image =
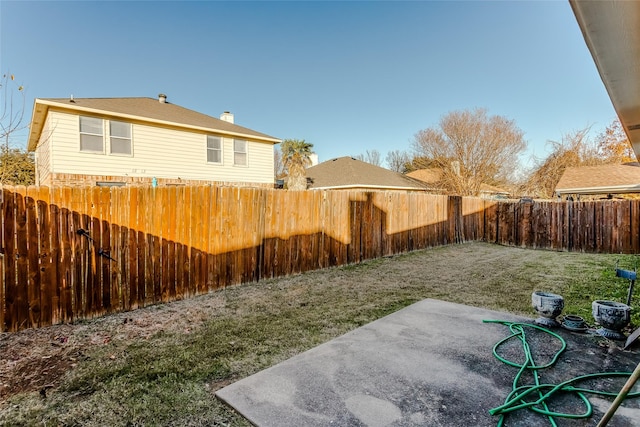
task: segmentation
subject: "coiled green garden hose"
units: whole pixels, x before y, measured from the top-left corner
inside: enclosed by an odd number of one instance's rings
[[[509,327],[511,334],[494,345],[493,354],[500,361],[510,366],[520,369],[514,378],[512,390],[503,404],[488,411],[492,415],[499,415],[498,427],[503,425],[506,414],[525,408],[546,416],[552,426],[557,427],[555,418],[587,418],[591,416],[594,409],[585,394],[592,394],[615,397],[619,393],[575,387],[575,383],[589,379],[608,377],[629,377],[631,372],[606,372],[582,375],[563,382],[559,384],[541,384],[538,371],[550,367],[556,363],[561,354],[567,347],[566,342],[561,336],[548,329],[533,324],[493,320],[483,320],[484,323],[499,323]],[[525,328],[534,328],[550,335],[562,344],[549,363],[542,365],[536,365],[528,342],[526,338]],[[558,392],[569,393],[575,393],[585,405],[585,411],[581,414],[573,414],[551,411],[546,403]],[[504,343],[515,338],[521,341],[525,358],[524,363],[520,364],[508,360],[498,354],[498,350]],[[532,372],[535,385],[518,385],[521,377],[527,370]],[[627,398],[640,397],[640,392],[627,394]],[[529,402],[524,398],[533,394],[538,396]]]

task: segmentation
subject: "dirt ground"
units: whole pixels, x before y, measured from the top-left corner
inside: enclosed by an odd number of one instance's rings
[[[468,244],[418,252],[413,254],[373,261],[376,267],[368,268],[341,267],[255,284],[243,285],[195,298],[80,322],[18,332],[0,334],[0,403],[15,394],[27,391],[39,391],[44,397],[48,390],[60,384],[62,377],[86,357],[93,347],[102,346],[117,340],[143,340],[162,330],[187,334],[201,323],[224,310],[228,300],[228,292],[238,293],[246,304],[264,299],[264,294],[272,285],[283,292],[284,300],[294,299],[307,280],[316,283],[347,283],[352,287],[360,287],[364,290],[381,282],[391,286],[402,286],[405,282],[419,280],[428,289],[434,288],[434,297],[439,298],[438,289],[444,285],[452,295],[460,295],[462,299],[453,302],[465,302],[462,296],[471,284],[476,289],[488,289],[498,282],[503,282],[525,274],[534,281],[553,283],[556,279],[554,273],[562,263],[576,263],[576,256],[569,254],[560,255],[552,252],[524,250],[485,244]],[[477,297],[472,305],[487,306],[490,299]],[[522,314],[522,310],[515,309],[515,313]],[[527,307],[529,302],[525,301],[522,307]]]
[[[220,295],[213,294],[171,303],[169,310],[158,310],[159,305],[124,313],[115,314],[91,320],[37,329],[30,329],[14,333],[0,333],[0,401],[20,392],[39,390],[41,394],[46,394],[46,390],[56,386],[64,374],[75,367],[77,363],[85,357],[85,353],[92,347],[108,344],[112,340],[134,341],[147,338],[160,331],[181,331],[186,334],[200,321],[210,316],[225,305]]]

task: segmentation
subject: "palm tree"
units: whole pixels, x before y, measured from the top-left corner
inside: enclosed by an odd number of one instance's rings
[[[313,144],[305,142],[305,140],[289,139],[285,139],[281,145],[282,159],[288,175],[287,182],[288,189],[293,190],[306,190],[307,186],[305,168],[311,165],[311,157]]]

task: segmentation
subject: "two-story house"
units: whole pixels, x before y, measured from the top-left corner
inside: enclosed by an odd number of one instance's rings
[[[282,141],[276,138],[235,124],[233,114],[225,111],[219,119],[167,102],[166,95],[161,94],[158,98],[97,98],[35,99],[28,143],[28,151],[35,151],[37,185],[123,185],[140,184],[169,185],[213,183],[272,187],[274,183],[274,145]]]

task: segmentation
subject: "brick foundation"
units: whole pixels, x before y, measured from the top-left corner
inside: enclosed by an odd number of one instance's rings
[[[110,176],[71,174],[63,174],[57,173],[49,176],[46,182],[41,182],[40,185],[53,186],[93,186],[102,184],[107,185],[110,183],[122,183],[127,186],[152,186],[153,177]],[[223,186],[242,187],[273,188],[275,184],[265,183],[237,182],[214,181],[200,180],[155,178],[158,186],[214,185]]]

